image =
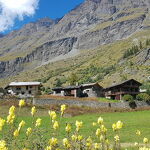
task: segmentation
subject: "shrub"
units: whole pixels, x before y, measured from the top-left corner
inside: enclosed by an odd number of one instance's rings
[[[150,39],[147,39],[146,42],[146,46],[149,46],[150,44]]]
[[[133,96],[129,95],[124,95],[123,98],[123,100],[128,101],[133,101],[133,99],[134,101]]]
[[[137,95],[136,98],[137,100],[142,101],[150,101],[150,95],[149,95],[146,93],[141,93]]]
[[[139,53],[139,48],[136,44],[135,46],[133,46],[126,51],[123,56],[123,58],[128,58],[130,56],[137,54],[138,51]]]

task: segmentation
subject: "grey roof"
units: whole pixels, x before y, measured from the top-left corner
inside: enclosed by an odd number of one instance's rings
[[[133,79],[128,79],[130,80],[126,80],[120,83],[112,85],[112,86],[105,88],[106,89],[112,88],[118,86],[122,85],[123,84],[132,80],[133,81],[139,84],[139,85],[143,85],[141,83]]]
[[[83,84],[80,86],[84,87],[86,87],[89,86],[87,87],[97,85],[101,87],[103,86],[101,86],[96,82],[97,83],[93,83]]]
[[[66,87],[58,87],[51,89],[54,90],[63,90],[74,89],[78,89],[82,87],[83,86],[68,86]]]
[[[91,83],[87,84],[83,84],[78,86],[74,86],[60,87],[56,87],[51,90],[65,90],[74,89],[78,89],[83,87],[87,87],[91,86],[98,85],[101,87],[98,83]]]
[[[56,88],[52,88],[52,90],[62,90],[64,88],[62,87],[54,87]]]
[[[78,89],[82,87],[83,86],[70,86],[62,88],[65,90],[66,89]]]
[[[7,86],[28,86],[37,85],[41,85],[41,82],[12,82]]]

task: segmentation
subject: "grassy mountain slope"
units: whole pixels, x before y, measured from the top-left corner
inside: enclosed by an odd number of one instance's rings
[[[150,30],[141,30],[130,37],[126,39],[120,40],[113,43],[100,46],[92,50],[84,50],[76,57],[51,63],[26,72],[23,72],[18,75],[4,79],[1,79],[0,82],[1,86],[5,86],[11,81],[29,81],[37,80],[42,81],[45,87],[53,87],[55,83],[58,78],[62,81],[63,85],[67,85],[68,84],[67,80],[69,76],[72,72],[76,73],[79,79],[79,83],[98,82],[104,86],[108,86],[115,82],[118,82],[130,78],[134,78],[142,82],[145,81],[150,74],[150,59],[145,61],[146,51],[150,46],[145,45],[147,39],[150,39]],[[124,53],[130,48],[134,45],[139,45],[140,41],[142,42],[142,48],[137,53],[130,56],[126,58],[123,58]],[[141,54],[143,57],[142,59]]]

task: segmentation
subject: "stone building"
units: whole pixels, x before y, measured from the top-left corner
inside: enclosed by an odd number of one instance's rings
[[[91,83],[89,84],[82,84],[82,89],[83,93],[87,95],[87,97],[104,97],[104,91],[102,86],[101,86],[97,83]]]
[[[26,96],[24,97],[30,96],[34,96],[38,94],[40,94],[41,90],[40,92],[40,87],[43,85],[39,82],[12,82],[4,89],[7,89],[8,94],[22,96]]]
[[[84,84],[77,86],[60,87],[53,88],[52,90],[54,91],[53,95],[62,96],[66,96],[81,97],[100,97],[104,96],[103,91],[103,87],[102,87],[97,83],[92,83],[90,84]]]

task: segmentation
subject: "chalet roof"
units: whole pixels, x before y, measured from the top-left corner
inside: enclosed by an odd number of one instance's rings
[[[74,86],[60,87],[56,87],[51,90],[55,90],[53,91],[58,90],[68,90],[71,89],[69,90],[74,89],[78,89],[83,87],[87,87],[91,86],[98,85],[101,87],[98,83],[90,83],[88,84],[83,84],[78,86]]]
[[[53,91],[58,90],[68,90],[71,89],[69,90],[74,89],[78,89],[82,87],[80,86],[69,86],[65,87],[58,87],[52,88]]]
[[[70,89],[78,89],[82,87],[83,86],[70,86],[62,88],[65,90]]]
[[[130,80],[126,80],[120,83],[112,85],[113,86],[111,86],[104,89],[108,89],[119,86],[130,81],[134,81],[135,82],[141,86],[142,84],[139,82],[133,79],[128,79]]]
[[[52,90],[62,90],[64,88],[62,87],[54,87],[56,88],[52,88]]]
[[[84,87],[88,87],[92,86],[97,85],[101,87],[103,86],[100,86],[97,82],[95,83],[83,84],[80,86]]]
[[[37,85],[41,85],[41,82],[12,82],[7,86],[11,87],[9,86],[28,86]]]

